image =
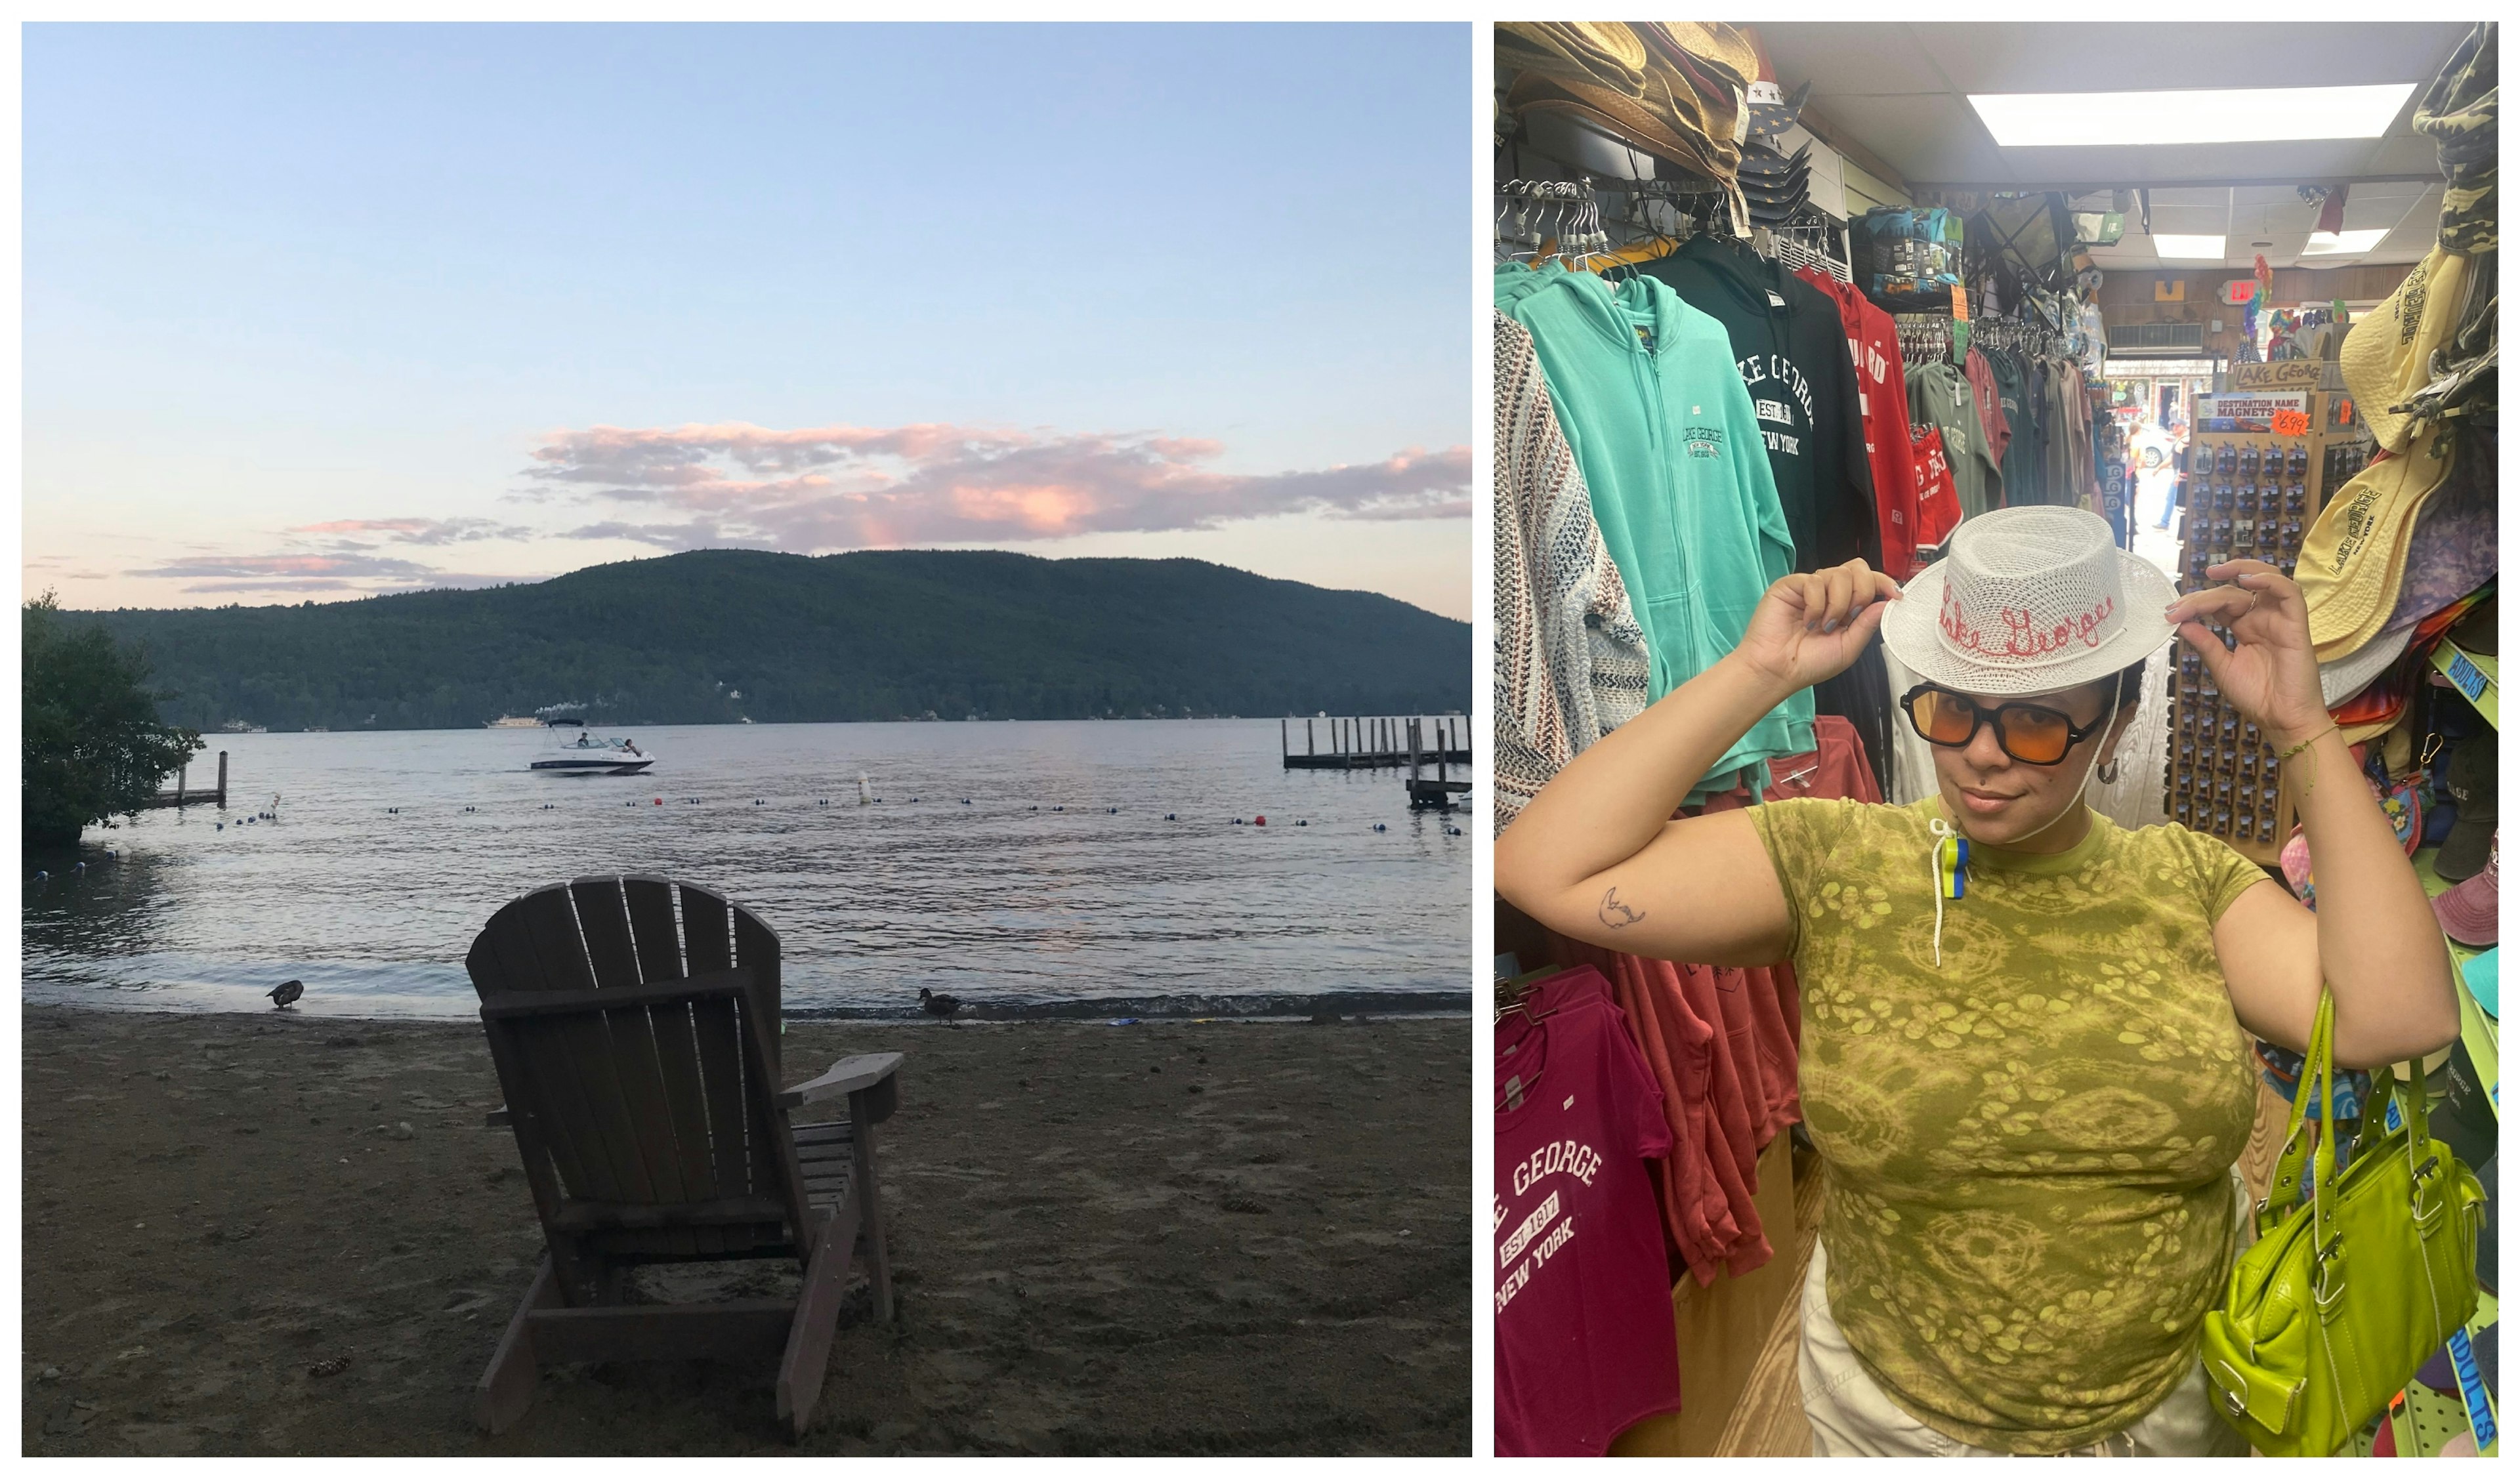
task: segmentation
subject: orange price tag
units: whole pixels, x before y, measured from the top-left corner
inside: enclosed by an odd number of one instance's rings
[[[1966,297],[1964,290],[1961,286],[1955,284],[1951,289],[1953,316],[1956,321],[1966,322],[1969,317]]]
[[[2310,428],[2307,412],[2292,410],[2279,410],[2272,413],[2271,420],[2271,430],[2277,435],[2291,437],[2307,436]]]

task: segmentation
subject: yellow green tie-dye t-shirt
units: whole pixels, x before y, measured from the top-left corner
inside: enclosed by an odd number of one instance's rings
[[[1937,965],[1929,822],[1944,815],[1936,798],[1904,807],[1797,798],[1751,809],[1791,908],[1802,1007],[1801,1103],[1829,1176],[1824,1223],[1830,1309],[1852,1347],[1896,1405],[1939,1431],[1982,1447],[2037,1454],[2084,1445],[2132,1424],[2164,1399],[2192,1363],[2199,1324],[2227,1277],[2235,1213],[2229,1174],[2251,1132],[2256,1081],[2212,943],[2212,924],[2240,893],[2269,876],[2222,841],[2173,826],[2128,830],[2094,813],[2089,836],[2065,853],[2041,856],[1974,847],[1964,898],[1945,902]]]

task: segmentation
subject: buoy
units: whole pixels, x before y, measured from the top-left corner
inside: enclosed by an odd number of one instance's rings
[[[1116,814],[1117,809],[1115,806],[1108,809],[1109,814]]]
[[[37,881],[44,881],[48,879],[49,875],[48,871],[39,870],[35,876]]]
[[[1257,816],[1254,820],[1254,826],[1266,827],[1266,820],[1265,816]]]
[[[964,798],[961,804],[968,806],[971,804],[970,798]]]
[[[661,806],[661,797],[654,798],[653,804]]]
[[[1177,820],[1177,815],[1168,813],[1165,818],[1168,822]]]
[[[1063,806],[1056,806],[1052,809],[1056,812],[1063,812]]]
[[[1387,830],[1386,825],[1381,824],[1373,824],[1372,829],[1377,832],[1382,832]]]
[[[1300,820],[1294,825],[1300,828],[1308,826],[1308,822],[1304,820]]]

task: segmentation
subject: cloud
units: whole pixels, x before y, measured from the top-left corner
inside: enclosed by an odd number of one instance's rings
[[[630,539],[669,549],[750,543],[802,552],[926,543],[1052,540],[1086,534],[1208,529],[1233,521],[1309,513],[1350,519],[1417,519],[1466,516],[1470,464],[1468,448],[1408,449],[1378,462],[1261,474],[1220,471],[1212,466],[1226,449],[1213,440],[1136,433],[1063,433],[922,424],[886,429],[838,426],[782,431],[742,423],[641,429],[607,426],[558,432],[534,452],[525,475],[546,492],[659,509],[682,521],[599,520],[565,537]]]
[[[185,594],[293,593],[333,592],[358,589],[351,581],[340,579],[313,578],[309,579],[293,579],[220,581],[190,584],[181,588]]]
[[[196,558],[121,572],[129,577],[191,581],[181,589],[188,594],[359,592],[366,594],[429,589],[474,589],[510,583],[532,583],[548,575],[483,574],[445,571],[411,561],[374,556],[290,553],[270,556]]]
[[[429,567],[409,561],[381,557],[294,553],[256,557],[205,556],[124,572],[133,577],[162,579],[216,578],[282,580],[356,577],[417,578],[435,575]]]
[[[297,526],[283,531],[290,534],[381,536],[389,542],[433,546],[487,539],[520,539],[532,537],[536,530],[478,517],[431,519],[414,517],[387,519],[343,519]],[[338,538],[333,543],[336,548],[358,550],[375,547]]]

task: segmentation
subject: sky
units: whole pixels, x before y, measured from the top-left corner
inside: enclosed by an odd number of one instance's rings
[[[1327,587],[1376,591],[1464,620],[1469,615],[1469,29],[1464,25],[47,25],[23,30],[24,584],[73,608],[292,603],[529,579],[687,549],[995,548],[1057,556],[1192,557]]]

